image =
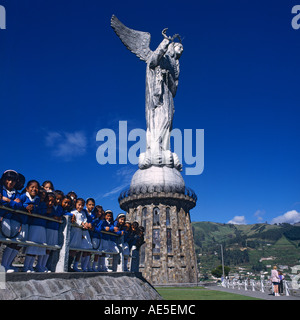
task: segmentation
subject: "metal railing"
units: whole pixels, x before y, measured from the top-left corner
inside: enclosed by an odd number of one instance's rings
[[[25,211],[12,209],[4,206],[0,206],[0,210],[2,211],[3,215],[1,221],[2,222],[3,216],[8,213],[26,215],[30,217],[38,218],[59,223],[58,237],[59,241],[59,245],[49,245],[46,243],[38,243],[27,240],[20,240],[18,237],[18,233],[12,237],[8,237],[3,233],[2,228],[2,223],[0,229],[0,243],[7,244],[16,244],[20,247],[26,247],[31,246],[42,247],[48,250],[58,251],[59,253],[55,262],[55,272],[68,272],[68,266],[69,252],[70,250],[74,251],[87,252],[99,255],[103,254],[112,255],[118,254],[115,252],[109,252],[101,250],[93,249],[76,248],[70,247],[70,234],[71,228],[80,228],[86,230],[83,227],[71,222],[71,216],[66,215],[62,216],[62,220],[60,221],[53,218],[33,213],[29,213]],[[120,239],[121,236],[114,233],[105,231],[101,231],[100,233],[110,235]]]
[[[268,293],[274,293],[273,285],[271,281],[262,279],[261,280],[247,279],[243,280],[235,279],[230,279],[226,278],[221,282],[221,286],[225,288],[231,289],[235,289],[249,291],[259,291],[263,293],[267,292]],[[286,296],[290,296],[290,290],[291,284],[289,281],[283,280],[283,292]]]

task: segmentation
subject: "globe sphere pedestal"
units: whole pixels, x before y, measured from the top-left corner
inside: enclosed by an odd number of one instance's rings
[[[140,250],[140,261],[139,268],[145,278],[151,283],[156,285],[161,284],[192,283],[196,283],[197,279],[196,260],[190,215],[189,211],[196,205],[197,198],[194,192],[190,189],[186,187],[183,179],[179,171],[174,168],[150,166],[150,168],[136,171],[132,178],[130,188],[121,193],[119,198],[119,202],[121,209],[127,212],[127,219],[132,222],[136,221],[145,228],[145,243]]]

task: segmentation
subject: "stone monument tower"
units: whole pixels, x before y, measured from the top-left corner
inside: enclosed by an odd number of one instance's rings
[[[196,205],[197,198],[194,192],[186,186],[181,174],[182,166],[177,155],[170,150],[170,135],[172,128],[174,109],[174,99],[177,90],[179,74],[179,59],[183,51],[180,36],[177,34],[172,37],[166,35],[166,29],[162,30],[163,40],[154,52],[149,49],[151,34],[131,29],[123,24],[113,15],[110,24],[125,46],[147,64],[146,71],[146,106],[145,110],[147,127],[146,140],[147,144],[145,152],[140,154],[139,161],[139,168],[132,178],[130,188],[122,192],[119,198],[119,202],[121,209],[127,212],[129,221],[138,221],[145,229],[145,240],[146,244],[142,246],[140,254],[140,270],[145,278],[152,284],[189,283],[197,281],[196,259],[189,211]],[[173,42],[176,38],[180,42]]]

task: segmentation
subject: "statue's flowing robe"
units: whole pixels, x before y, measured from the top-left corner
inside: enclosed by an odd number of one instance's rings
[[[178,83],[179,71],[179,62],[175,57],[169,54],[168,48],[170,41],[165,38],[147,61],[146,82],[146,114],[147,132],[146,139],[148,152],[150,148],[152,156],[156,157],[163,151],[170,150],[170,133],[172,129],[172,125],[174,112],[174,105],[173,98],[175,97]]]

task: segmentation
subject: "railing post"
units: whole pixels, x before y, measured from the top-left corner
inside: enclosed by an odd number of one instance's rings
[[[284,285],[285,289],[285,292],[286,296],[290,296],[288,284],[286,280],[283,280]]]
[[[71,217],[69,216],[64,216],[64,221],[60,226],[59,238],[59,242],[61,245],[61,249],[59,253],[59,258],[57,263],[55,272],[68,272],[68,260],[69,256],[70,240]]]

